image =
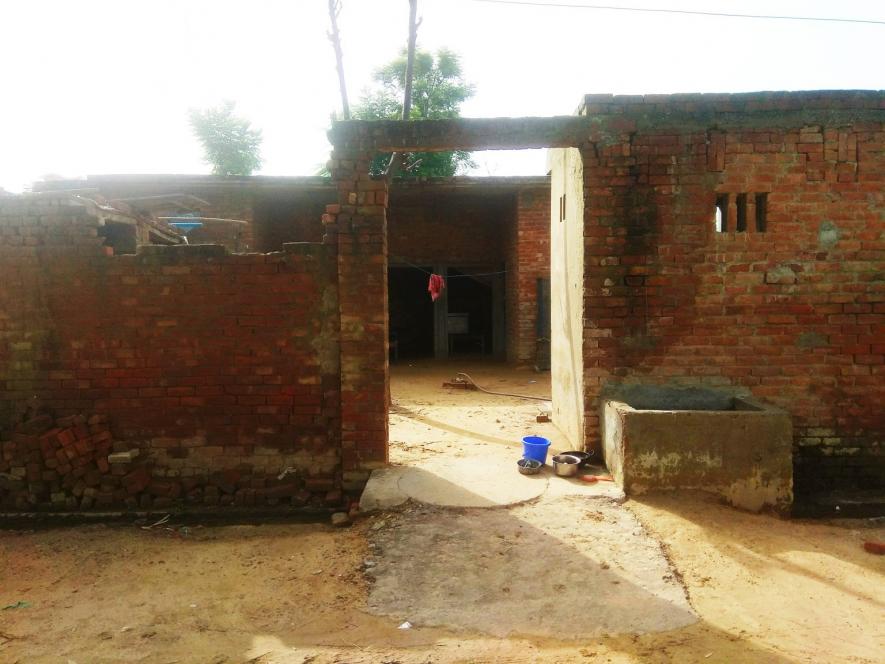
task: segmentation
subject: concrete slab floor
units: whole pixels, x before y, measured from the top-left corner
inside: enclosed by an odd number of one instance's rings
[[[622,492],[609,483],[590,484],[553,476],[549,459],[552,454],[572,448],[554,424],[536,422],[538,411],[550,408],[544,402],[489,395],[481,392],[442,388],[442,383],[461,371],[468,373],[484,388],[495,391],[542,396],[550,395],[549,375],[495,363],[427,362],[393,366],[391,372],[390,458],[392,467],[374,472],[361,498],[361,510],[390,509],[411,499],[426,504],[461,507],[490,507],[516,504],[537,498],[548,491],[558,495],[600,495],[623,499]],[[547,467],[538,476],[522,476],[517,471],[516,462],[522,455],[521,439],[527,435],[540,435],[552,441]]]
[[[575,640],[604,635],[635,634],[672,630],[692,624],[698,619],[686,600],[685,592],[655,539],[649,536],[632,514],[614,501],[603,497],[565,496],[502,509],[458,509],[415,506],[388,516],[370,535],[370,558],[366,561],[367,573],[374,578],[368,601],[369,612],[412,623],[417,628],[434,626],[504,637],[518,635]]]
[[[374,580],[369,597],[369,611],[420,626],[437,626],[501,636],[520,635],[577,639],[593,635],[654,632],[680,628],[696,621],[683,589],[658,544],[623,506],[623,494],[612,483],[591,483],[554,476],[548,464],[539,476],[521,476],[515,468],[524,435],[541,435],[553,441],[552,453],[570,448],[554,425],[534,421],[544,403],[440,388],[456,371],[467,371],[480,385],[498,391],[549,395],[549,376],[495,365],[463,366],[438,363],[392,371],[391,467],[374,473],[360,503],[363,510],[395,510],[376,522],[370,532],[370,556],[364,567]]]

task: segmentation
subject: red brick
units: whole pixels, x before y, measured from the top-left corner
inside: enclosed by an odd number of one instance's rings
[[[134,495],[139,493],[145,489],[151,482],[151,476],[149,472],[145,467],[142,466],[137,468],[122,478],[123,485],[129,495]]]
[[[72,429],[66,429],[61,431],[57,433],[57,438],[61,445],[66,447],[74,444],[77,439],[75,434]]]

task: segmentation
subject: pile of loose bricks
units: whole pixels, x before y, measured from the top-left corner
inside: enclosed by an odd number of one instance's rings
[[[243,469],[231,468],[199,476],[171,477],[138,448],[124,441],[114,440],[106,416],[100,414],[53,417],[48,414],[39,414],[18,425],[10,440],[0,442],[0,508],[20,511],[51,511],[106,510],[124,507],[129,510],[166,509],[183,506],[206,506],[339,507],[344,499],[332,480],[304,478],[296,471],[270,476]]]
[[[115,464],[112,473],[111,460],[118,461],[121,455],[112,454],[113,442],[105,416],[95,414],[53,418],[47,414],[32,418],[18,426],[10,441],[2,442],[2,458],[0,462],[0,506],[12,506],[20,510],[48,505],[66,509],[89,509],[95,506],[110,505],[114,500],[114,493],[133,486],[131,464]]]

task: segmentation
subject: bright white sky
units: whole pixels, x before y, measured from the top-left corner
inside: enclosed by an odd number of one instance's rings
[[[69,177],[107,173],[209,173],[187,123],[187,109],[212,105],[228,97],[264,134],[262,174],[310,175],[326,160],[329,148],[325,135],[331,113],[339,104],[333,53],[326,36],[328,17],[324,0],[3,0],[0,59],[3,93],[0,103],[0,186],[14,192],[49,172]],[[885,26],[720,18],[484,4],[470,0],[419,0],[419,45],[427,49],[450,47],[461,55],[467,78],[476,85],[477,95],[463,107],[463,115],[478,117],[571,114],[586,92],[659,93],[885,87]],[[345,0],[340,22],[350,97],[355,102],[376,67],[391,59],[406,42],[408,0]],[[607,0],[598,4],[729,12],[885,19],[885,1],[872,0]],[[543,152],[489,153],[480,158],[479,175],[543,174]]]

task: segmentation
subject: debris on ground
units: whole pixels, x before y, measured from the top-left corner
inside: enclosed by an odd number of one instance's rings
[[[885,542],[873,541],[865,541],[864,544],[864,548],[867,552],[878,555],[885,555]]]
[[[152,528],[166,524],[169,520],[171,515],[167,514],[159,520],[152,524],[145,526],[140,526],[144,530],[151,530]]]
[[[584,475],[579,478],[585,482],[592,483],[601,482],[599,481],[613,482],[612,476],[608,475]]]
[[[351,520],[347,512],[334,512],[331,517],[331,524],[336,527],[345,527],[351,525]]]
[[[3,607],[3,610],[13,610],[22,608],[26,608],[30,607],[30,603],[26,601],[21,601],[21,600],[11,604],[7,605]]]

